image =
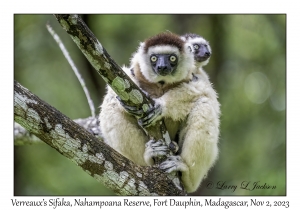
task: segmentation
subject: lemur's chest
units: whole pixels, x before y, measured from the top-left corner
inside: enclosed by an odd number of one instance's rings
[[[161,83],[150,83],[142,81],[139,81],[139,86],[146,92],[147,92],[150,98],[158,98],[165,94],[167,91],[179,85],[180,84],[174,84],[170,85]]]
[[[172,89],[177,87],[183,83],[184,82],[189,82],[189,80],[187,79],[170,84],[166,83],[163,81],[156,83],[149,82],[143,75],[139,70],[139,67],[135,72],[133,68],[131,72],[131,73],[137,82],[139,87],[148,94],[149,97],[154,99],[159,98],[165,94],[169,94],[167,92]],[[178,141],[177,137],[179,137],[177,135],[181,127],[181,125],[182,121],[174,121],[173,119],[169,118],[165,118],[164,121],[165,123],[171,139],[173,141]],[[178,100],[175,97],[174,100]]]
[[[138,84],[138,86],[148,94],[150,98],[159,98],[169,90],[174,88],[180,85],[181,83],[190,81],[188,79],[184,79],[180,81],[170,84],[167,83],[163,81],[157,82],[156,83],[148,81],[145,77],[141,72],[139,67],[138,65],[135,69],[131,69],[131,74]]]

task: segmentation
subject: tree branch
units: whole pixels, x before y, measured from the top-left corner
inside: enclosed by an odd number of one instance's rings
[[[14,84],[14,120],[40,139],[77,164],[86,172],[119,195],[185,195],[184,191],[179,189],[175,186],[173,181],[169,179],[167,174],[155,167],[143,167],[136,165],[131,161],[121,155],[80,126],[51,106],[44,102],[15,81]]]
[[[106,83],[110,86],[126,105],[132,106],[136,106],[137,109],[143,109],[144,111],[143,115],[154,106],[154,102],[151,98],[147,97],[144,93],[131,79],[122,69],[110,56],[81,18],[77,15],[60,15],[56,14],[55,16],[58,21],[70,36],[95,69],[102,77]],[[167,156],[173,155],[174,144],[172,146],[170,137],[163,120],[161,120],[153,126],[146,128],[147,129],[141,127],[145,132],[149,139],[160,140],[158,139],[163,139],[170,149],[166,157],[158,157],[154,159],[156,166],[165,160],[166,160]],[[177,172],[169,174],[169,177],[173,180],[178,180],[178,189],[184,188],[180,180]]]
[[[29,132],[20,125],[18,123],[14,123],[14,145],[16,146],[32,144],[36,144],[41,142],[41,140],[37,137]]]
[[[14,145],[16,146],[32,144],[37,144],[42,142],[39,138],[32,134],[20,125],[17,123],[15,123],[14,126]],[[91,133],[100,140],[102,140],[101,131],[99,125],[99,123],[98,118],[94,117],[89,117],[87,118],[74,120],[74,122],[84,128]]]
[[[139,109],[143,108],[144,113],[148,110],[154,106],[154,101],[150,98],[147,97],[144,93],[119,66],[115,62],[106,51],[101,44],[79,16],[77,15],[56,15],[55,16],[60,24],[67,32],[95,69],[102,77],[107,84],[111,87],[122,100],[125,104],[131,106],[135,106]],[[156,140],[163,139],[168,146],[171,142],[168,132],[163,121],[161,121],[154,126],[153,126],[144,130],[149,137]],[[158,163],[162,161],[157,159]],[[169,156],[172,152],[170,151]]]
[[[91,116],[94,117],[95,117],[95,110],[93,102],[91,98],[88,90],[85,84],[84,80],[80,74],[75,64],[69,54],[64,45],[61,41],[58,35],[57,35],[49,24],[46,25],[47,29],[59,46],[63,54],[67,60],[76,76],[82,87],[87,99],[87,101],[91,111]]]

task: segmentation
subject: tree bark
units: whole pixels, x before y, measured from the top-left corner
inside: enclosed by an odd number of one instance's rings
[[[37,144],[42,142],[39,138],[27,131],[27,130],[17,123],[15,123],[14,126],[14,145],[16,146],[32,144]],[[102,140],[101,131],[99,126],[99,122],[97,117],[89,117],[87,118],[74,120],[74,122],[84,128],[100,140]]]
[[[78,15],[60,15],[56,14],[55,16],[58,21],[70,36],[95,69],[102,77],[107,84],[111,87],[126,105],[135,106],[139,109],[143,109],[143,115],[154,106],[154,102],[151,98],[147,97],[144,93],[130,78],[122,69],[110,56],[95,36]],[[145,128],[142,128],[150,140],[151,139],[158,140],[163,139],[168,146],[171,142],[170,136],[162,119],[153,126]],[[156,166],[165,160],[166,160],[167,156],[173,155],[171,148],[166,157],[158,157],[154,159]],[[173,173],[169,175],[173,180],[179,180],[179,176],[178,173]],[[178,181],[178,188],[183,188],[183,185]]]
[[[110,56],[105,49],[86,25],[81,18],[77,15],[55,15],[58,21],[70,36],[95,69],[102,77],[107,84],[112,88],[125,104],[131,106],[135,106],[139,109],[143,109],[145,114],[149,109],[153,108],[154,102],[151,98],[147,97],[144,93],[131,79],[122,69]],[[148,128],[144,130],[149,137],[157,140],[162,139],[166,141],[167,145],[169,145],[171,141],[163,121],[160,121],[154,126]]]
[[[37,137],[29,132],[20,125],[18,123],[14,123],[14,144],[15,146],[37,144],[37,143],[41,143],[41,140]]]
[[[119,195],[185,195],[184,190],[178,189],[172,180],[168,178],[169,175],[155,167],[142,167],[135,164],[98,139],[92,134],[48,104],[44,102],[15,81],[14,84],[14,120],[40,139],[55,149],[60,153],[74,162],[90,175],[99,181]]]

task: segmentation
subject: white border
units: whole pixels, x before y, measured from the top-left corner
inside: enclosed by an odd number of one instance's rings
[[[220,13],[224,14],[233,13],[260,13],[264,14],[269,13],[276,13],[287,14],[287,162],[287,196],[276,197],[246,197],[242,196],[232,197],[222,197],[222,200],[245,200],[256,199],[272,202],[278,200],[285,200],[290,201],[290,205],[289,209],[296,209],[300,202],[298,198],[299,193],[299,144],[300,140],[298,136],[300,104],[298,99],[300,87],[299,69],[298,65],[299,55],[299,24],[300,18],[298,6],[295,1],[291,2],[287,1],[283,2],[255,0],[249,1],[186,1],[182,2],[178,1],[161,1],[154,0],[143,3],[139,1],[106,1],[103,3],[100,1],[89,1],[92,3],[86,4],[87,1],[36,1],[29,0],[25,1],[7,1],[5,6],[2,2],[0,25],[1,25],[0,40],[2,40],[1,59],[1,69],[0,73],[1,85],[0,89],[2,98],[0,116],[4,116],[1,121],[1,146],[2,150],[1,154],[0,203],[1,209],[12,209],[12,204],[11,199],[16,198],[20,200],[35,200],[50,199],[46,197],[13,197],[13,132],[12,128],[13,124],[13,33],[13,14],[18,13],[60,13],[137,13],[159,13],[163,14],[170,13],[210,13],[215,14]],[[151,202],[156,198],[149,197],[131,197],[128,199],[137,200],[150,200]],[[125,197],[107,197],[106,195],[105,200],[118,200],[122,201]],[[140,207],[122,207],[122,209],[140,209]],[[189,199],[186,197],[179,197],[175,199],[182,200]],[[210,197],[196,197],[202,200],[206,199]],[[72,200],[77,197],[67,197],[68,200]],[[89,207],[89,209],[99,209],[99,207]],[[164,209],[167,207],[156,207],[156,209]],[[212,207],[209,209],[220,209],[220,207]],[[184,209],[181,207],[171,207],[177,209]],[[157,199],[169,199],[172,197],[160,198]],[[93,197],[97,200],[102,197]],[[211,197],[216,200],[219,197]],[[193,209],[199,209],[199,207],[193,207]],[[27,209],[32,209],[32,207],[27,207]],[[246,209],[254,209],[249,207]],[[74,207],[71,209],[78,209]]]

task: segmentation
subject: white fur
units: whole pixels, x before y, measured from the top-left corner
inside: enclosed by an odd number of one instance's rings
[[[185,37],[181,37],[181,39],[185,41],[191,48],[194,53],[194,50],[193,45],[196,44],[206,44],[208,49],[212,55],[212,50],[209,44],[209,42],[202,37],[198,37],[194,38],[189,37],[186,39]],[[206,61],[202,62],[196,62],[196,66],[197,68],[195,69],[198,69],[208,64],[210,59],[209,57]]]
[[[147,165],[143,158],[146,143],[148,139],[143,132],[139,127],[135,118],[127,113],[116,98],[116,95],[112,89],[108,87],[108,91],[101,106],[101,111],[99,116],[100,122],[100,127],[104,138],[104,142],[129,159],[140,165],[144,166]]]
[[[205,176],[216,160],[218,155],[219,118],[220,112],[219,104],[217,100],[217,95],[212,87],[206,74],[202,69],[196,71],[193,62],[190,61],[190,54],[180,57],[179,64],[180,71],[185,71],[184,73],[180,72],[173,78],[168,78],[168,82],[180,81],[190,76],[192,72],[198,72],[194,75],[198,78],[189,82],[183,82],[179,85],[169,90],[154,101],[162,107],[162,115],[164,118],[169,132],[175,134],[180,128],[179,139],[180,157],[171,159],[164,162],[162,166],[171,167],[168,171],[178,170],[182,170],[182,181],[187,192],[192,192],[196,190]],[[100,125],[105,142],[129,159],[142,166],[152,164],[149,158],[155,151],[145,151],[145,145],[148,139],[138,125],[134,116],[129,115],[119,103],[114,92],[109,87],[107,94],[101,107],[100,120]],[[158,76],[151,74],[150,68],[147,64],[148,57],[142,51],[143,42],[138,51],[133,57],[132,61],[133,65],[140,64],[142,73],[150,81],[154,82],[159,81]],[[136,78],[131,75],[129,68],[123,67],[127,74],[138,84]],[[169,48],[159,48],[165,51]],[[171,139],[175,136],[171,134]],[[192,70],[188,69],[193,66]]]

